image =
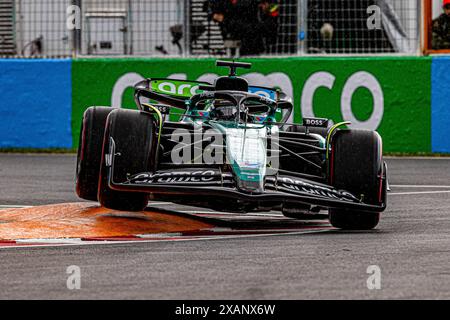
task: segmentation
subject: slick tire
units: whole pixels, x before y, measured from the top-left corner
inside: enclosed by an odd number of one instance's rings
[[[340,130],[335,135],[332,141],[330,161],[330,184],[340,190],[345,190],[350,192],[356,196],[362,198],[364,203],[369,204],[378,205],[382,203],[383,199],[383,175],[384,166],[382,154],[382,143],[381,138],[378,133],[372,131],[360,130]],[[380,220],[380,212],[362,212],[340,209],[329,209],[329,222],[336,228],[347,230],[369,230],[375,228],[378,224]]]
[[[107,117],[114,109],[110,107],[90,107],[85,112],[83,116],[79,138],[79,145],[77,155],[76,180],[76,192],[79,197],[86,200],[97,201],[98,185],[103,142]]]
[[[113,141],[115,145],[115,151],[113,181],[120,183],[126,181],[127,176],[143,172],[153,172],[156,166],[157,135],[155,121],[152,115],[141,111],[121,109],[116,109],[108,116],[101,160],[101,167],[99,181],[98,198],[101,205],[110,209],[126,211],[141,211],[147,206],[149,197],[147,193],[126,192],[113,190],[108,186],[108,177],[109,167],[107,167],[105,159],[110,151],[110,145]]]

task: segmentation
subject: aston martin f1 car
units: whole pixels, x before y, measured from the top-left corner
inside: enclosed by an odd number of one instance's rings
[[[293,109],[292,99],[280,90],[249,85],[248,81],[236,74],[237,68],[251,68],[251,63],[218,61],[217,66],[230,68],[229,76],[219,77],[212,83],[151,78],[135,84],[135,99],[138,110],[92,107],[88,108],[83,117],[77,163],[76,191],[80,198],[98,202],[105,207],[118,210],[141,211],[147,206],[149,200],[164,201],[231,212],[245,212],[278,210],[288,217],[302,219],[324,218],[324,209],[332,225],[342,229],[373,229],[379,224],[380,214],[386,209],[387,168],[382,155],[382,140],[378,132],[346,129],[347,122],[333,124],[325,118],[304,118],[302,124],[287,123]]]

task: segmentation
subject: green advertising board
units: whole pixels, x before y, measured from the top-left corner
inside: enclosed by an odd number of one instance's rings
[[[311,116],[331,118],[334,122],[351,121],[354,128],[375,129],[383,136],[385,152],[431,152],[431,58],[417,57],[339,58],[297,58],[242,59],[253,63],[252,69],[241,71],[251,84],[266,87],[278,87],[294,98],[295,111],[293,121],[300,122],[303,116]],[[225,75],[228,70],[215,67],[215,59],[164,59],[78,59],[73,61],[72,71],[73,95],[72,127],[74,147],[77,147],[80,124],[83,112],[90,106],[96,105],[129,108],[135,108],[132,85],[145,78],[163,78],[168,77],[181,80],[193,80],[210,82],[219,75]]]

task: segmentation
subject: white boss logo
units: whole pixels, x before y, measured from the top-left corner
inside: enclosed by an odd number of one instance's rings
[[[320,126],[324,125],[324,121],[322,120],[310,119],[309,118],[306,122],[307,125],[316,126]]]

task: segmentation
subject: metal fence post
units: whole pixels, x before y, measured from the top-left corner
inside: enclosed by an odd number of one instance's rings
[[[82,42],[82,20],[80,24],[81,28],[80,29],[76,28],[75,27],[72,31],[72,48],[73,56],[75,57],[81,54]],[[80,8],[80,12],[82,12],[82,0],[72,0],[72,5],[76,6]]]
[[[298,0],[298,20],[297,18],[298,24],[297,32],[298,48],[298,54],[303,56],[306,52],[307,31],[307,27],[308,5],[308,0]]]

